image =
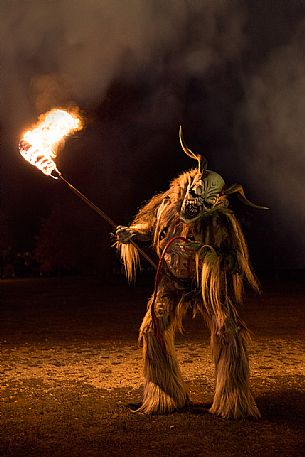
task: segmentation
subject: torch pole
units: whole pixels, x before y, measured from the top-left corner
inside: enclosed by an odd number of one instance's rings
[[[62,174],[59,173],[59,178],[80,198],[92,209],[102,218],[107,222],[115,229],[117,228],[117,224],[102,210],[98,207],[92,202],[83,194],[68,181],[64,178]],[[150,257],[131,239],[130,242],[134,247],[136,247],[139,252],[153,267],[155,269],[157,268],[156,265]]]

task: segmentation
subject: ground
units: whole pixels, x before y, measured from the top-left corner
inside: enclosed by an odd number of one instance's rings
[[[305,287],[303,279],[290,274],[289,279],[280,277],[265,281],[263,295],[259,296],[249,293],[241,313],[253,332],[253,340],[250,347],[251,386],[262,415],[261,420],[225,420],[207,413],[213,397],[214,380],[208,333],[201,319],[186,318],[185,334],[177,337],[177,351],[183,375],[189,389],[194,406],[187,411],[160,416],[146,416],[133,412],[136,404],[140,403],[143,385],[141,350],[137,344],[137,333],[151,290],[151,282],[141,281],[137,287],[117,280],[108,281],[96,278],[64,278],[4,280],[0,281],[1,297],[0,363],[2,367],[0,393],[0,457],[42,457],[153,456],[213,457],[270,456],[295,457],[305,455]]]

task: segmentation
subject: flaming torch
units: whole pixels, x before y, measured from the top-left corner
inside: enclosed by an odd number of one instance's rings
[[[58,169],[54,160],[56,157],[59,149],[63,146],[65,138],[69,135],[82,129],[83,125],[80,117],[74,112],[70,112],[63,109],[53,109],[40,116],[38,122],[31,129],[24,132],[19,144],[19,149],[20,153],[26,160],[45,174],[55,179],[59,179],[65,183],[68,187],[92,209],[105,220],[115,229],[118,225],[103,211],[92,202],[66,179]],[[155,268],[157,267],[150,257],[132,240],[129,240],[138,250],[147,261]]]
[[[76,115],[62,109],[54,109],[39,117],[39,121],[32,129],[25,132],[19,144],[19,149],[22,156],[29,162],[45,174],[56,179],[62,175],[58,170],[54,161],[57,155],[57,151],[64,138],[70,134],[82,128],[82,124],[80,118]]]

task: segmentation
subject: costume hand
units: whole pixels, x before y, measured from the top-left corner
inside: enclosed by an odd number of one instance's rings
[[[119,243],[126,244],[130,243],[131,238],[135,235],[134,231],[128,227],[124,226],[117,226],[116,229],[116,234],[115,232],[116,239]]]

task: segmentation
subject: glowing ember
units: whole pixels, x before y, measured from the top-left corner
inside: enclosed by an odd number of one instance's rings
[[[19,146],[20,153],[25,159],[40,170],[45,174],[57,179],[60,174],[53,159],[56,158],[58,148],[66,136],[82,128],[81,120],[76,114],[60,109],[53,109],[40,117],[39,121],[32,129],[25,132],[22,137]]]

